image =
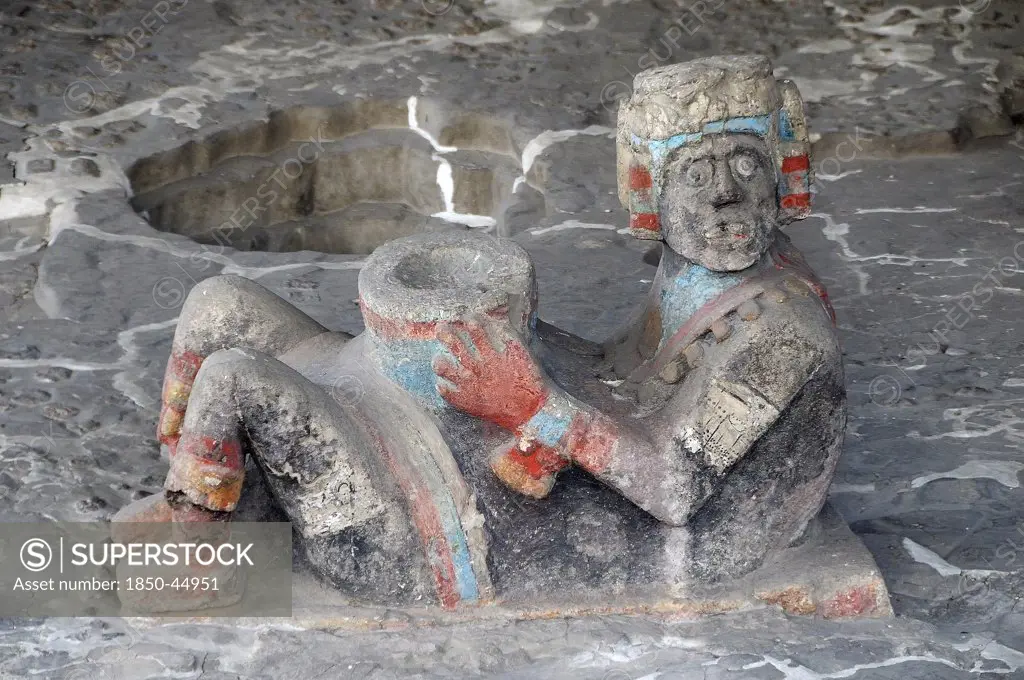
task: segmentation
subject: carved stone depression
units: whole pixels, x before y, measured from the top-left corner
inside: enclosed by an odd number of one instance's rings
[[[710,58],[656,68],[637,75],[632,96],[618,112],[618,188],[634,236],[663,242],[663,257],[646,301],[612,338],[595,343],[538,320],[536,280],[530,256],[512,241],[469,230],[417,233],[376,246],[359,276],[359,297],[366,330],[357,337],[329,330],[254,282],[229,275],[198,283],[182,309],[166,373],[158,435],[172,453],[165,493],[124,509],[115,521],[252,519],[283,516],[294,524],[306,571],[350,603],[479,611],[476,605],[498,603],[523,615],[643,609],[696,615],[776,604],[793,613],[831,617],[892,615],[887,592],[869,553],[824,501],[842,446],[846,404],[841,354],[826,290],[779,227],[810,212],[809,146],[800,95],[793,83],[775,80],[767,58],[742,56]],[[180,232],[217,219],[182,217],[181,199],[156,193],[139,197],[140,204]],[[316,187],[313,202],[374,179],[366,164],[346,161]],[[306,247],[329,234],[311,224],[300,239]]]
[[[134,191],[133,206],[158,230],[179,234],[206,245],[275,252],[306,250],[345,254],[367,254],[386,241],[416,233],[486,227],[508,234],[517,229],[517,217],[528,221],[544,199],[528,186],[510,191],[521,171],[512,128],[504,121],[486,115],[461,112],[441,102],[414,98],[404,101],[361,99],[333,107],[299,106],[271,113],[266,120],[220,131],[201,139],[138,161],[127,172]]]

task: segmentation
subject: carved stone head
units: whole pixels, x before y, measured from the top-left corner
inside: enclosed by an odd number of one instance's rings
[[[619,197],[630,212],[630,231],[639,238],[663,240],[672,250],[686,258],[714,271],[737,271],[755,264],[771,243],[777,225],[809,214],[809,147],[799,93],[791,82],[774,79],[770,62],[762,56],[710,57],[649,70],[636,76],[633,94],[619,112],[617,145]]]
[[[671,249],[693,262],[715,271],[736,271],[752,266],[769,247],[778,218],[777,183],[774,163],[764,141],[753,134],[708,135],[694,146],[680,148],[668,158],[658,206],[663,239]]]

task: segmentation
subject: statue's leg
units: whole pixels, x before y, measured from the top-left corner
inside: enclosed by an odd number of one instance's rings
[[[338,404],[328,393],[282,362],[266,354],[242,349],[219,350],[208,357],[197,374],[165,487],[205,509],[223,513],[234,509],[242,492],[245,453],[252,453],[272,494],[302,536],[306,556],[317,572],[351,594],[377,599],[409,601],[434,595],[430,572],[400,489],[376,454],[376,446],[356,420],[355,411]]]
[[[168,490],[182,493],[192,502],[211,510],[224,512],[233,510],[240,496],[244,471],[243,448],[253,453],[262,467],[272,476],[291,477],[301,485],[324,477],[336,459],[348,459],[350,451],[362,448],[359,430],[346,422],[347,415],[325,391],[282,362],[264,353],[240,348],[215,351],[205,359],[195,378],[166,484]]]
[[[205,358],[217,350],[233,347],[247,348],[273,355],[279,354],[299,343],[327,330],[314,320],[281,298],[253,281],[238,276],[224,275],[210,278],[198,283],[191,291],[182,308],[164,378],[158,433],[159,440],[173,448],[176,444],[196,374]]]

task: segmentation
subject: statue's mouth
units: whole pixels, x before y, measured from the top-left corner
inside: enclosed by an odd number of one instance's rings
[[[731,249],[750,247],[756,239],[757,226],[748,222],[723,222],[718,224],[711,230],[705,234],[708,243],[713,246]]]

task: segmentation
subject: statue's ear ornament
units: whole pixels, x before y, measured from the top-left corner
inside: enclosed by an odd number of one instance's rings
[[[810,147],[801,96],[795,84],[788,80],[778,80],[778,84],[782,101],[782,107],[779,113],[779,144],[780,166],[779,201],[781,221],[787,222],[807,217],[810,213],[810,187],[813,180],[813,175],[810,165]]]
[[[639,163],[633,163],[629,168],[629,206],[630,218],[629,227],[631,235],[640,239],[657,240],[661,239],[660,221],[656,202],[653,192],[653,181],[649,168]]]

